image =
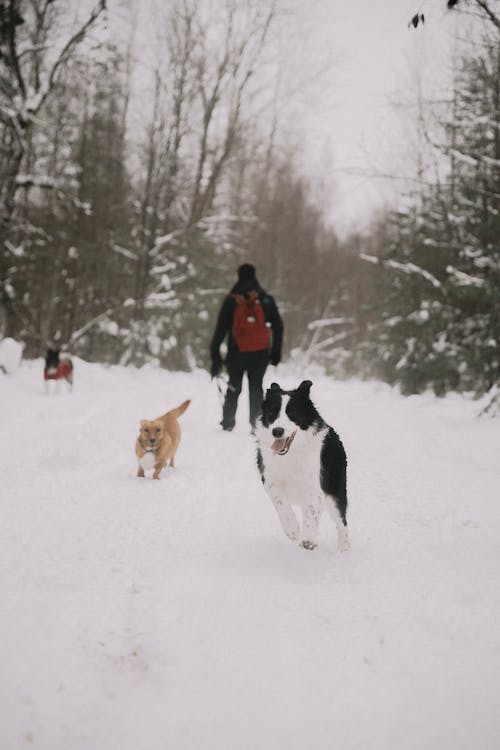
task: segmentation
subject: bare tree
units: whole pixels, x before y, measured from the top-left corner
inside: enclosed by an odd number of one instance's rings
[[[243,32],[238,30],[237,17],[237,5],[230,1],[226,7],[224,43],[215,64],[212,63],[213,51],[208,48],[206,36],[200,28],[197,55],[197,82],[202,111],[201,131],[199,136],[197,164],[190,209],[190,224],[194,223],[202,217],[213,201],[222,170],[230,155],[236,141],[245,92],[260,60],[270,27],[276,14],[276,6],[274,1],[264,15],[257,13]],[[223,111],[225,115],[225,124],[222,129],[222,137],[213,136],[214,126]]]
[[[50,38],[57,0],[31,0],[29,5],[19,0],[2,0],[0,7],[0,31],[2,72],[1,81],[0,120],[9,132],[12,151],[8,161],[0,198],[1,226],[4,231],[8,228],[15,206],[15,194],[18,188],[16,181],[36,118],[53,89],[59,73],[68,61],[77,45],[84,39],[87,32],[97,20],[106,7],[106,0],[100,0],[86,20],[65,42],[54,60],[50,61],[46,51],[52,42]],[[24,33],[19,32],[26,26]]]
[[[26,179],[20,179],[23,161],[30,152],[30,144],[38,117],[44,105],[53,93],[58,78],[77,46],[102,14],[106,6],[106,0],[100,0],[81,24],[60,43],[56,43],[58,10],[62,4],[56,0],[0,0],[0,122],[3,130],[2,139],[7,146],[2,165],[2,182],[0,188],[0,279],[4,304],[11,310],[9,290],[6,286],[6,275],[8,263],[5,244],[16,205],[16,197],[20,188],[27,189],[33,186],[48,188],[53,187],[52,181],[45,176],[28,175]]]

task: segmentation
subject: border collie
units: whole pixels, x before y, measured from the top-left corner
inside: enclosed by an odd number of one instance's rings
[[[317,548],[318,526],[322,510],[326,506],[336,524],[339,550],[346,551],[349,547],[346,516],[347,504],[346,469],[347,463],[344,447],[337,433],[322,419],[308,395],[313,382],[305,380],[294,390],[285,391],[276,382],[267,390],[262,407],[262,413],[257,423],[256,436],[258,444],[257,461],[265,489],[273,503],[285,534],[293,541],[299,541],[303,548],[310,550]],[[300,527],[293,505],[301,509],[302,523]]]
[[[44,369],[45,392],[48,393],[48,381],[52,380],[56,381],[56,390],[60,380],[64,379],[68,384],[71,390],[73,383],[73,364],[71,359],[66,355],[60,355],[60,350],[49,348],[46,353]]]

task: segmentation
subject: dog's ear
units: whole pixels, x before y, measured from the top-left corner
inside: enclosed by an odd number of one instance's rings
[[[306,395],[309,395],[310,390],[312,386],[312,381],[308,380],[303,380],[305,381],[302,381],[297,390]]]
[[[140,427],[143,428],[145,424],[149,421],[144,419],[140,421]]]

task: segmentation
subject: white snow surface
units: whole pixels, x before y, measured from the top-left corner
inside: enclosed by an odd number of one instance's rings
[[[404,398],[385,385],[334,381],[321,374],[279,368],[267,377],[291,388],[308,374],[314,382],[312,397],[321,413],[340,433],[349,456],[350,552],[338,553],[334,525],[324,517],[318,551],[305,551],[286,539],[259,479],[243,403],[234,433],[220,432],[217,391],[205,372],[183,373],[94,365],[75,358],[75,391],[49,395],[43,393],[42,361],[28,362],[0,383],[2,505],[0,659],[0,748],[7,750],[32,747],[42,750],[346,750],[498,749],[500,653],[499,420],[476,418],[481,404],[455,395],[439,401],[429,395]],[[181,419],[183,434],[175,469],[164,470],[159,481],[137,478],[134,445],[140,419],[155,417],[189,397],[193,402]]]
[[[8,337],[0,340],[0,373],[11,374],[19,367],[22,359],[23,345],[11,338]]]

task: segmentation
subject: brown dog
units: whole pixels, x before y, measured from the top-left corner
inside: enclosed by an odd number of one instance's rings
[[[135,449],[139,465],[137,477],[145,477],[144,470],[154,469],[153,479],[159,479],[160,472],[170,461],[170,466],[174,468],[174,459],[180,440],[180,426],[177,420],[189,406],[191,400],[187,400],[178,407],[171,410],[162,416],[152,421],[142,420],[140,424],[140,432],[136,442]]]

